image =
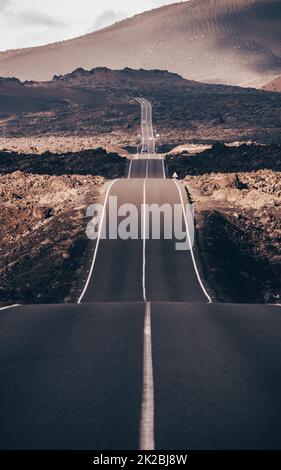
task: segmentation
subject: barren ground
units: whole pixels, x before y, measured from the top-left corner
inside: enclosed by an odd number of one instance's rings
[[[85,205],[99,194],[100,177],[110,179],[124,176],[127,164],[126,156],[135,152],[140,143],[140,107],[133,98],[143,95],[153,103],[153,119],[159,153],[169,152],[167,159],[170,175],[176,170],[180,178],[186,178],[190,187],[197,198],[199,238],[207,278],[215,291],[218,299],[231,301],[278,302],[279,297],[280,257],[279,247],[280,191],[278,180],[280,176],[280,110],[281,94],[245,88],[207,84],[186,80],[177,75],[157,70],[111,70],[101,68],[88,71],[81,69],[44,83],[33,82],[23,83],[16,79],[0,79],[0,137],[1,213],[2,255],[0,265],[1,283],[0,302],[46,302],[75,300],[87,245],[83,238]],[[239,145],[244,141],[250,144]]]
[[[231,142],[238,141],[251,141],[267,144],[280,143],[280,116],[281,94],[252,89],[200,83],[184,79],[178,75],[157,70],[151,71],[126,69],[121,71],[102,68],[89,71],[81,69],[47,82],[21,82],[15,79],[0,79],[0,149],[4,149],[30,153],[49,151],[60,153],[67,151],[77,151],[101,147],[110,152],[115,151],[124,155],[127,147],[135,148],[140,145],[140,105],[133,99],[137,96],[144,96],[153,103],[153,120],[157,136],[157,145],[160,151],[167,151],[180,144],[212,144],[217,141]]]
[[[0,236],[1,240],[0,273],[1,277],[0,296],[0,303],[45,303],[76,302],[81,291],[82,273],[88,260],[86,255],[88,244],[85,231],[88,220],[85,216],[87,206],[93,203],[99,197],[107,178],[124,176],[127,161],[117,156],[109,156],[103,151],[61,156],[51,154],[40,156],[33,155],[1,154],[0,159],[0,205],[1,215]],[[24,171],[13,171],[23,165]]]
[[[212,287],[218,300],[229,302],[269,303],[280,303],[281,252],[280,247],[281,232],[280,227],[281,205],[281,182],[280,149],[266,147],[262,149],[255,146],[244,146],[228,150],[219,146],[196,156],[186,155],[167,157],[170,173],[176,170],[185,180],[195,204],[195,215],[201,256],[207,280]],[[236,171],[239,168],[245,171]]]

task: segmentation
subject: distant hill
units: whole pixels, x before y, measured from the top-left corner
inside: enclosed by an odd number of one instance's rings
[[[115,142],[122,145],[134,145],[138,139],[140,124],[140,105],[133,99],[138,96],[146,96],[153,104],[154,124],[161,135],[161,143],[177,144],[183,142],[213,142],[217,140],[231,141],[238,140],[255,140],[261,142],[280,142],[280,117],[281,95],[253,89],[221,85],[207,84],[186,80],[178,75],[158,70],[151,71],[126,69],[113,71],[106,68],[99,68],[88,71],[80,68],[71,73],[55,77],[52,81],[42,82],[23,82],[8,78],[0,79],[0,125],[1,137],[24,137],[22,138],[49,136],[88,136],[101,138],[108,142]]]
[[[269,83],[263,86],[262,89],[266,91],[279,92],[281,92],[281,76],[280,76],[276,78]]]
[[[177,3],[143,13],[104,29],[75,39],[39,47],[4,52],[0,53],[0,76],[10,77],[14,76],[23,80],[50,80],[54,75],[66,74],[79,67],[86,69],[103,66],[113,69],[134,68],[159,69],[177,73],[186,78],[203,82],[228,84],[233,85],[259,87],[281,74],[281,0],[192,0],[187,2]]]

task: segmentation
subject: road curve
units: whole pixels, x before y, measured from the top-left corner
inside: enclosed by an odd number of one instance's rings
[[[141,119],[142,141],[142,152],[146,151],[149,154],[155,154],[155,140],[152,122],[152,105],[146,98],[140,97],[142,98],[136,98],[136,100],[141,106]]]
[[[172,180],[167,180],[163,159],[158,155],[154,153],[155,145],[152,126],[151,104],[142,97],[136,100],[141,104],[143,140],[149,151],[136,156],[131,162],[127,180],[119,180],[112,185],[107,196],[106,215],[103,221],[104,226],[109,227],[109,205],[110,197],[116,197],[118,208],[127,203],[133,204],[137,209],[139,214],[137,239],[122,240],[118,235],[115,239],[99,240],[98,248],[93,244],[94,257],[86,289],[79,302],[152,301],[165,301],[210,302],[211,297],[203,283],[203,274],[199,272],[198,256],[196,244],[192,250],[186,251],[176,251],[176,238],[165,240],[163,219],[161,223],[160,239],[154,240],[151,236],[144,243],[141,224],[142,206],[147,205],[158,204],[160,208],[164,204],[183,206],[187,203],[187,197],[183,186],[177,184]],[[148,142],[147,136],[151,137]]]
[[[122,449],[281,449],[281,368],[281,308],[276,306],[254,305],[233,305],[212,303],[201,271],[196,243],[192,251],[175,252],[175,239],[165,240],[162,220],[160,240],[153,240],[139,237],[133,240],[100,240],[89,243],[91,268],[77,305],[42,305],[5,307],[0,310],[0,372],[1,380],[0,403],[0,449],[17,449],[115,450]],[[155,152],[151,108],[143,98],[139,100],[142,110],[143,153],[132,158],[127,179],[110,182],[104,194],[105,201],[103,223],[108,222],[108,201],[111,196],[117,197],[119,207],[124,203],[133,203],[140,210],[142,204],[182,204],[187,200],[183,183],[166,179],[164,161]],[[190,233],[189,220],[183,218],[186,235]]]

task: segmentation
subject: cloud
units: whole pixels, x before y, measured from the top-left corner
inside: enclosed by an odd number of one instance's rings
[[[122,11],[115,11],[110,9],[106,9],[97,17],[93,25],[93,30],[98,30],[113,24],[114,23],[118,21],[127,17],[126,13]]]
[[[10,0],[0,0],[0,14],[2,13],[2,9],[3,11],[10,2]]]
[[[105,0],[99,3],[92,0],[50,0],[46,1],[30,0],[0,0],[0,51],[12,48],[29,47],[79,36],[100,29],[145,10],[164,4],[176,2],[176,0],[141,0],[125,0],[117,3],[116,0]]]
[[[50,15],[44,13],[29,11],[24,11],[20,13],[18,13],[17,17],[21,20],[23,24],[34,26],[39,26],[56,27],[54,28],[60,27],[65,25],[65,22],[54,17]]]

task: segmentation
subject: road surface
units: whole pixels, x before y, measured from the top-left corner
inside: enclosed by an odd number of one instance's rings
[[[140,444],[141,409],[143,394],[143,356],[145,303],[116,303],[46,306],[23,306],[1,312],[0,332],[1,412],[1,449],[137,449]],[[219,449],[248,448],[280,449],[280,386],[281,382],[280,309],[273,306],[178,303],[151,303],[152,352],[154,385],[154,435],[156,449]]]
[[[142,98],[136,98],[136,100],[141,106],[141,119],[142,141],[142,152],[145,152],[149,154],[155,154],[155,140],[152,122],[152,105],[146,98],[140,97]]]
[[[153,240],[149,239],[144,242],[139,231],[138,240],[100,240],[87,287],[80,301],[85,302],[119,302],[148,300],[153,301],[181,301],[208,302],[208,298],[201,286],[196,273],[190,251],[175,251],[176,239],[165,240],[163,234],[163,219],[161,225],[161,239]],[[129,201],[138,208],[138,213],[141,214],[141,205],[156,203],[160,205],[167,203],[181,205],[180,191],[185,198],[184,188],[171,180],[150,178],[146,179],[141,178],[137,179],[130,179],[117,181],[112,185],[108,194],[110,196],[117,196],[119,206]],[[108,223],[108,204],[107,209],[104,223]],[[139,220],[139,229],[141,225]],[[144,293],[145,286],[146,296]],[[145,262],[145,270],[143,266]]]
[[[280,306],[217,304],[205,282],[196,243],[193,251],[175,252],[174,240],[164,240],[162,223],[160,240],[141,239],[135,240],[100,240],[92,243],[91,268],[77,305],[14,306],[0,310],[0,366],[1,382],[0,405],[0,445],[1,449],[235,449],[281,449],[281,341]],[[139,209],[142,203],[181,203],[187,201],[183,183],[166,179],[164,163],[160,156],[153,153],[153,143],[148,152],[136,156],[132,161],[127,179],[111,182],[104,195],[105,203],[103,223],[107,220],[109,196],[118,196],[119,207],[123,202],[134,203]],[[142,104],[142,113],[146,113],[146,121],[152,123],[148,106]],[[151,129],[144,135],[144,143],[151,134]]]

